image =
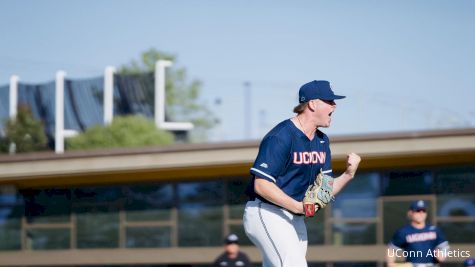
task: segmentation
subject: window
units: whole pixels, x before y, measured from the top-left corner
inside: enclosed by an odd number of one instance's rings
[[[175,222],[173,219],[175,211],[174,201],[173,184],[142,184],[144,185],[124,186],[123,191],[125,195],[125,203],[124,207],[126,215],[124,222],[126,230],[126,247],[136,248],[169,247],[173,245],[173,233],[175,233]]]
[[[319,245],[324,244],[325,224],[325,216],[326,212],[320,211],[314,217],[310,218],[306,218],[305,221],[307,229],[307,233],[308,243],[310,245]]]
[[[432,181],[433,183],[432,174],[430,171],[418,170],[409,170],[407,171],[391,171],[385,174],[383,178],[383,195],[399,195],[432,194]]]
[[[145,227],[127,227],[126,234],[127,244],[125,245],[129,248],[142,248],[165,247],[171,247],[171,227]]]
[[[460,167],[458,168],[454,168],[441,170],[436,173],[435,178],[434,186],[437,194],[449,194],[453,193],[462,194],[473,194],[475,191],[475,167]]]
[[[251,177],[240,177],[226,182],[227,190],[227,199],[226,203],[228,204],[229,210],[229,219],[235,219],[242,220],[244,211],[245,205],[248,200],[248,196],[244,193]]]
[[[23,190],[21,193],[25,201],[25,209],[26,225],[24,230],[26,238],[24,244],[24,248],[31,250],[67,249],[71,247],[71,219],[70,215],[71,209],[71,191],[68,189],[61,189],[51,188],[47,189]]]
[[[127,222],[150,221],[170,221],[172,209],[174,206],[173,188],[172,184],[143,184],[145,185],[127,186],[123,187],[124,196],[125,200],[124,207],[126,211],[126,218]]]
[[[47,229],[39,229],[33,228],[28,230],[27,231],[28,240],[27,245],[28,249],[38,250],[59,249],[68,249],[70,246],[70,229],[66,228],[60,229],[55,228]]]
[[[198,246],[221,246],[223,233],[223,217],[224,189],[223,182],[219,181],[211,181],[207,182],[199,182],[181,183],[177,185],[177,193],[179,202],[178,213],[178,245],[183,247]]]
[[[23,215],[24,208],[23,203],[21,196],[16,191],[14,187],[8,186],[0,186],[0,250],[17,250],[21,249],[21,219]]]
[[[119,210],[124,200],[121,187],[91,187],[77,188],[73,189],[74,201],[73,210],[76,216],[77,248],[114,248],[119,247]]]
[[[332,215],[335,218],[372,218],[377,216],[377,200],[380,194],[380,177],[378,173],[362,173],[364,174],[359,174],[349,183],[345,187],[336,197],[337,201],[331,203]]]
[[[335,245],[373,244],[377,243],[376,236],[377,206],[381,189],[379,173],[372,172],[370,173],[363,173],[359,174],[349,183],[345,187],[336,197],[336,201],[331,203],[332,225],[332,234],[331,243]]]
[[[372,244],[376,244],[376,223],[367,224],[369,223],[335,223],[333,226],[333,241],[332,239],[334,245],[349,245]]]

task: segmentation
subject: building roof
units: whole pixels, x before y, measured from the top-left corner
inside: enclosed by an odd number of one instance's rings
[[[63,154],[47,152],[0,156],[0,184],[12,184],[18,187],[59,186],[65,185],[127,183],[146,181],[160,181],[177,179],[184,180],[248,175],[248,171],[257,154],[259,141],[214,143],[204,144],[179,144],[164,146],[125,149],[115,149],[67,152]],[[358,153],[363,159],[359,169],[368,170],[430,166],[457,164],[473,164],[475,160],[475,129],[466,129],[389,133],[337,136],[331,138],[331,146],[333,161],[333,169],[338,172],[344,170],[346,154],[350,152]]]

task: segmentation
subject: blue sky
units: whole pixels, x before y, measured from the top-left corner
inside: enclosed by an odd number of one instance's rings
[[[118,1],[111,0],[66,1],[0,0],[0,86],[8,83],[10,75],[17,74],[23,82],[42,82],[52,80],[57,70],[65,70],[70,78],[84,78],[101,76],[108,65],[119,66],[139,56],[142,52],[152,47],[178,56],[175,66],[187,68],[190,79],[200,79],[203,83],[202,101],[211,107],[224,123],[211,132],[211,140],[242,140],[245,136],[244,108],[250,105],[252,130],[251,137],[257,139],[277,123],[293,115],[291,111],[297,100],[297,90],[303,83],[316,79],[330,80],[336,93],[349,96],[339,102],[331,127],[325,131],[331,134],[351,134],[475,127],[475,74],[475,1],[468,0],[334,1]],[[251,83],[251,101],[246,105],[244,99],[244,84],[247,80]],[[217,99],[221,99],[221,105],[215,104]]]

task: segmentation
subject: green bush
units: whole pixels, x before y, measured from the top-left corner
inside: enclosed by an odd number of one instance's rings
[[[165,130],[157,129],[153,121],[147,119],[141,116],[124,116],[122,117],[115,117],[112,123],[108,126],[95,126],[90,128],[78,136],[66,139],[66,146],[67,150],[82,150],[100,148],[136,147],[152,145],[160,145],[173,143],[174,139],[173,135]]]
[[[5,136],[1,139],[0,146],[0,150],[3,152],[9,152],[18,153],[36,151],[47,150],[47,139],[42,122],[34,118],[28,106],[19,106],[16,118],[14,119],[8,119],[5,123]],[[13,151],[9,151],[11,146],[14,147]]]

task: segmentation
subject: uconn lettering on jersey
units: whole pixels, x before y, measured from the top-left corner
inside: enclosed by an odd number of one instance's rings
[[[317,163],[323,164],[325,163],[326,153],[326,152],[311,151],[309,152],[294,152],[293,155],[293,163],[296,164],[319,164]]]
[[[406,241],[409,243],[425,241],[431,240],[435,240],[437,237],[437,236],[436,232],[426,232],[422,233],[418,233],[412,234],[406,236]]]

